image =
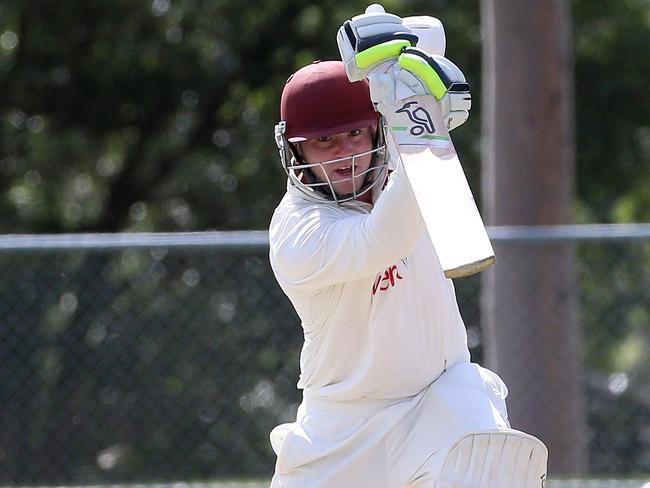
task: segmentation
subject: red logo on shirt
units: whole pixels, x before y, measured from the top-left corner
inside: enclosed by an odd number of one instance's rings
[[[398,280],[402,280],[403,278],[400,274],[397,265],[392,265],[382,273],[378,274],[374,282],[372,290],[372,295],[374,295],[379,291],[384,292],[395,286]],[[404,259],[402,262],[406,264]]]

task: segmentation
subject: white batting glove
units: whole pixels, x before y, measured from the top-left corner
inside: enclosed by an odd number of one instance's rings
[[[439,55],[431,55],[418,48],[406,48],[398,59],[398,64],[402,69],[396,75],[417,94],[432,94],[442,105],[443,116],[449,131],[461,125],[467,120],[471,106],[471,97],[469,86],[463,73],[451,60]]]
[[[337,34],[337,43],[348,78],[352,81],[359,81],[383,64],[396,59],[404,48],[416,45],[418,39],[407,26],[403,25],[401,17],[386,12],[380,4],[373,4],[368,7],[364,14],[358,15],[347,21],[341,26]]]
[[[467,120],[471,106],[471,97],[465,77],[460,69],[448,59],[438,55],[431,55],[418,48],[405,48],[398,57],[397,61],[382,71],[377,70],[368,76],[372,101],[379,112],[384,113],[393,104],[400,100],[418,95],[431,95],[441,104],[441,109],[444,121],[449,131],[461,125]]]

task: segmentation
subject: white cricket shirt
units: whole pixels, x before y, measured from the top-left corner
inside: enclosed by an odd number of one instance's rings
[[[445,278],[426,230],[402,165],[390,174],[388,183],[373,206],[356,201],[340,204],[313,201],[291,186],[275,211],[270,224],[270,262],[277,281],[292,303],[302,322],[304,343],[301,354],[299,387],[315,397],[335,401],[394,399],[415,395],[438,377],[448,366],[469,360],[465,327],[459,312],[452,281]]]

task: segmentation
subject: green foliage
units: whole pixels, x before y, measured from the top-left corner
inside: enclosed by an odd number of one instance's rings
[[[574,0],[573,5],[575,47],[577,138],[577,188],[583,210],[583,220],[603,222],[629,222],[650,220],[650,101],[650,92],[647,85],[650,68],[650,4],[643,0],[611,0],[595,2],[587,0]]]
[[[334,36],[340,22],[362,11],[367,2],[330,0],[311,4],[294,0],[244,4],[233,0],[205,1],[30,1],[6,0],[0,8],[0,213],[3,232],[32,232],[264,228],[285,186],[271,135],[283,82],[293,70],[315,59],[338,59]],[[650,104],[645,73],[649,73],[650,9],[644,0],[594,2],[575,0],[574,5],[579,220],[592,221],[627,221],[649,219]],[[448,39],[447,55],[463,68],[473,89],[474,105],[471,120],[454,135],[474,189],[478,191],[480,147],[480,31],[478,1],[393,0],[385,3],[387,9],[404,16],[431,12],[444,20]]]
[[[11,279],[0,282],[2,322],[0,330],[0,353],[4,359],[0,377],[0,416],[5,426],[0,461],[0,484],[81,483],[207,479],[240,475],[269,476],[273,468],[273,456],[267,436],[272,426],[293,416],[300,396],[296,388],[301,337],[296,317],[270,272],[265,248],[250,252],[161,249],[59,253],[0,253],[0,270]]]
[[[334,1],[310,4],[298,1],[269,0],[261,4],[244,4],[231,0],[210,2],[128,1],[113,2],[72,0],[66,2],[9,0],[2,5],[0,15],[0,101],[1,232],[34,232],[264,228],[284,190],[284,179],[272,138],[272,127],[277,120],[279,97],[284,81],[293,70],[316,59],[339,58],[334,38],[340,22],[362,11],[366,3]],[[465,68],[478,96],[478,6],[473,2],[395,2],[386,7],[403,15],[433,11],[446,20],[452,57]],[[477,116],[458,141],[462,147],[477,136]],[[478,159],[476,145],[467,161],[475,176]]]

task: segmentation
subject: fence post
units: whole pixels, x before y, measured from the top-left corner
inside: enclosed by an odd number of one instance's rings
[[[569,224],[573,199],[573,159],[572,70],[569,4],[556,0],[526,0],[522,2],[482,0],[481,10],[484,39],[483,131],[485,138],[483,169],[485,216],[489,225],[542,225]],[[585,416],[582,399],[580,365],[580,336],[576,314],[575,260],[572,246],[564,244],[546,244],[541,246],[515,245],[495,245],[498,264],[483,277],[482,315],[488,364],[503,376],[511,391],[510,412],[512,425],[540,436],[549,446],[549,470],[552,475],[580,474],[586,469]]]

